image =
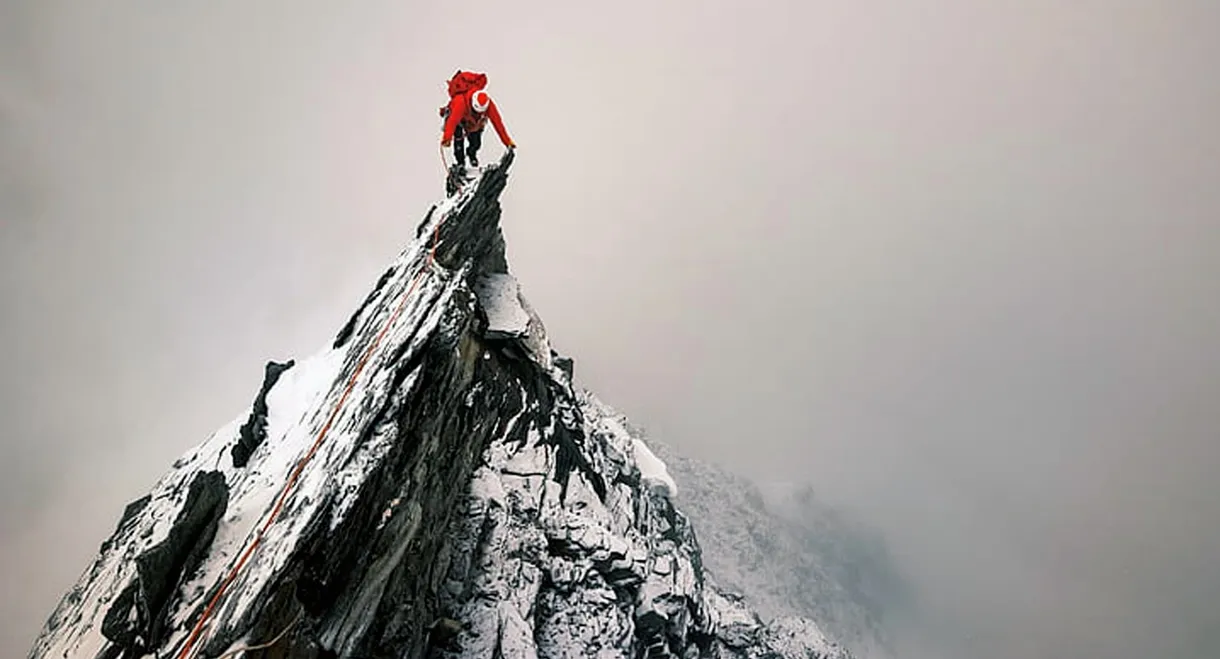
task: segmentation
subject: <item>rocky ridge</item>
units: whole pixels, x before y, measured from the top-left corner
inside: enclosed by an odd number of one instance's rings
[[[421,658],[426,657],[684,657],[846,659],[850,653],[826,639],[814,621],[790,616],[764,623],[739,597],[719,591],[705,570],[695,530],[674,503],[675,484],[646,443],[625,431],[625,419],[572,382],[572,361],[552,349],[543,325],[507,269],[498,203],[514,156],[511,151],[430,210],[415,235],[328,347],[305,359],[271,363],[249,409],[183,455],[149,492],[126,508],[114,532],[47,621],[29,656],[33,659],[171,657]]]

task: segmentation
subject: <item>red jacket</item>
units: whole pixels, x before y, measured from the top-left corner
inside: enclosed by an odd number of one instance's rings
[[[453,137],[459,121],[467,133],[482,130],[489,118],[503,144],[510,147],[514,145],[506,130],[494,100],[489,98],[487,111],[481,114],[474,111],[469,101],[469,94],[460,94],[453,97],[449,103],[442,141],[449,142]]]

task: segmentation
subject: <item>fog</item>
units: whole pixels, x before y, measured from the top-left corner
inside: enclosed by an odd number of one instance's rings
[[[0,408],[0,584],[0,655],[24,657],[45,617],[90,562],[127,502],[144,494],[176,457],[244,410],[258,389],[265,360],[306,357],[331,339],[443,189],[437,109],[445,100],[444,81],[459,68],[485,71],[519,153],[503,201],[510,262],[558,349],[574,357],[581,381],[666,443],[758,478],[802,479],[880,528],[919,595],[919,615],[903,633],[907,657],[1216,657],[1220,619],[1220,405],[1220,6],[1210,2],[894,1],[495,3],[140,1],[101,3],[15,0],[0,5]],[[483,160],[502,152],[489,130]]]

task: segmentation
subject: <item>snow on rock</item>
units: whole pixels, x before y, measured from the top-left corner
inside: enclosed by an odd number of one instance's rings
[[[742,597],[738,594],[713,591],[708,598],[716,614],[716,621],[721,641],[729,648],[746,649],[758,643],[760,633],[763,629],[763,624],[758,615],[744,604]]]
[[[898,656],[889,622],[903,615],[903,603],[910,600],[910,586],[889,556],[883,539],[848,512],[827,505],[806,484],[755,483],[716,465],[684,456],[662,442],[649,438],[649,445],[682,488],[675,501],[698,528],[705,571],[720,585],[738,594],[763,621],[799,615],[814,620],[827,637],[849,648],[854,656],[871,659],[889,659]],[[644,430],[628,425],[633,437],[646,437]]]
[[[475,283],[475,290],[480,302],[486,313],[488,323],[486,338],[519,338],[527,334],[530,318],[523,308],[519,299],[517,280],[511,275],[504,273],[489,273],[478,278]]]
[[[572,383],[572,362],[552,351],[541,321],[507,272],[497,204],[513,157],[510,153],[432,208],[407,246],[325,350],[300,361],[269,362],[251,407],[179,459],[148,495],[130,504],[96,559],[52,613],[31,651],[30,658],[209,657],[274,638],[274,657],[491,657],[541,659],[564,657],[661,657],[816,658],[844,656],[807,620],[765,625],[707,579],[694,529],[673,503],[674,485],[663,462],[624,429],[625,419]]]
[[[467,492],[459,518],[449,532],[453,540],[441,604],[442,614],[461,623],[453,645],[438,651],[438,656],[459,659],[490,656],[497,648],[506,656],[555,657],[679,657],[695,656],[757,658],[770,657],[844,658],[851,655],[826,639],[816,624],[767,626],[734,595],[719,592],[705,576],[694,531],[684,516],[674,508],[667,487],[653,488],[652,481],[672,484],[661,461],[625,430],[620,416],[588,392],[565,387],[558,393],[570,398],[584,438],[580,448],[596,475],[576,471],[565,489],[554,482],[560,452],[533,432],[523,441],[494,439]]]
[[[641,471],[641,475],[646,484],[660,492],[667,497],[673,497],[677,492],[677,486],[669,474],[665,464],[653,454],[643,441],[636,439],[632,439],[633,455]]]
[[[830,656],[839,651],[838,646],[828,641],[819,628],[809,619],[791,616],[774,619],[762,632],[762,643],[770,647],[772,651],[783,656]]]

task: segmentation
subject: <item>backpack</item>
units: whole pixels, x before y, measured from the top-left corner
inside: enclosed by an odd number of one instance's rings
[[[487,75],[483,73],[478,73],[463,71],[459,70],[448,82],[448,92],[451,99],[459,95],[482,89],[487,86]]]

